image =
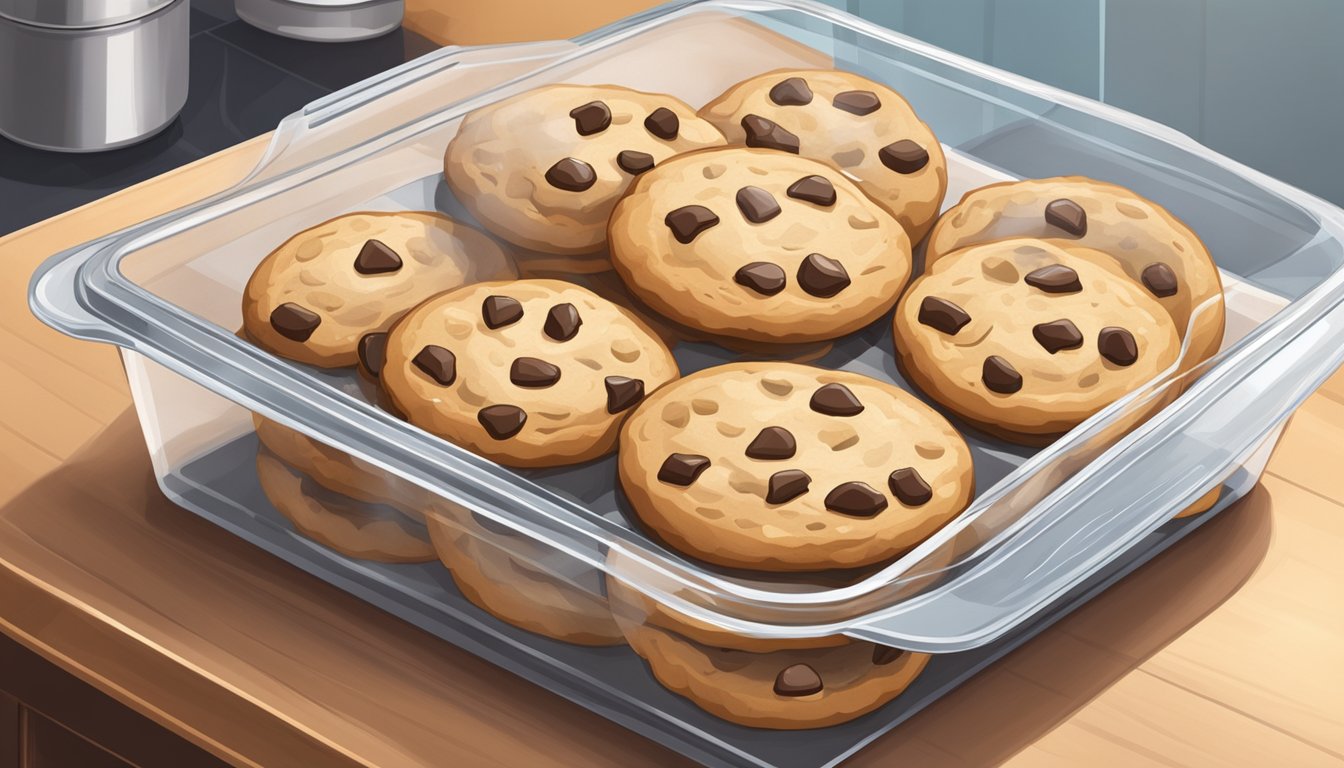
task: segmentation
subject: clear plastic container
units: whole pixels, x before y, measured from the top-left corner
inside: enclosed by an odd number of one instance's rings
[[[1344,359],[1344,211],[1209,151],[1172,130],[1101,104],[987,67],[805,0],[709,0],[668,5],[571,41],[441,51],[320,100],[282,123],[264,160],[246,181],[211,199],[53,257],[33,280],[31,304],[42,320],[74,336],[120,345],[159,483],[174,501],[357,596],[705,763],[718,765],[815,766],[835,764],[1188,533],[1254,485],[1288,416]],[[968,431],[980,494],[961,516],[900,560],[846,580],[772,580],[716,570],[671,553],[630,524],[616,489],[614,459],[551,470],[509,470],[438,439],[377,408],[356,374],[311,369],[276,358],[238,338],[241,290],[258,261],[289,234],[354,210],[435,209],[470,220],[441,180],[442,153],[466,112],[525,90],[551,82],[610,83],[673,94],[697,107],[745,77],[781,67],[834,67],[859,73],[900,90],[939,136],[949,157],[949,206],[966,190],[1003,178],[1081,174],[1125,185],[1167,207],[1202,237],[1224,273],[1229,319],[1223,351],[1198,369],[1130,394],[1043,450],[1014,446]],[[661,688],[607,622],[608,577],[632,595],[630,620],[656,622],[668,617],[746,639],[803,641],[840,636],[936,655],[901,696],[870,715],[817,731],[771,732],[727,723]],[[391,531],[395,558],[346,547],[345,529],[324,529],[325,545],[297,532],[304,510],[279,512],[260,487],[256,425],[270,419],[273,437],[261,455],[322,484],[317,505],[358,510],[356,530]],[[899,383],[886,319],[830,345],[788,351],[818,365],[848,369]],[[673,348],[684,373],[742,357],[743,353],[682,339]],[[432,536],[456,577],[415,549]],[[1207,514],[1175,517],[1200,499],[1217,501]],[[619,290],[598,277],[575,277],[601,293]],[[506,600],[479,591],[500,583],[516,586]]]

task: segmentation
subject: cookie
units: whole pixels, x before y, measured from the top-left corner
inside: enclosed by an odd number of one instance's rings
[[[739,83],[701,109],[699,114],[720,129],[731,142],[787,152],[826,162],[857,181],[866,193],[900,222],[913,242],[920,242],[937,216],[947,187],[947,168],[941,145],[929,127],[921,121],[905,99],[886,86],[851,73],[831,70],[776,70]]]
[[[830,340],[792,344],[761,342],[712,334],[676,322],[652,309],[643,301],[633,294],[628,286],[614,270],[585,276],[582,283],[604,297],[627,309],[644,322],[670,347],[683,343],[715,344],[744,359],[763,359],[808,362],[822,358],[834,349],[834,342]]]
[[[1182,365],[1188,369],[1218,352],[1224,335],[1225,310],[1219,271],[1207,249],[1192,230],[1159,205],[1123,187],[1082,177],[1060,177],[993,184],[970,192],[938,221],[927,244],[926,264],[933,265],[953,251],[975,244],[1012,237],[1042,238],[1097,249],[1112,258],[1170,314],[1182,339],[1188,339],[1189,352]]]
[[[1089,248],[1059,246],[1041,240],[1019,239],[974,246],[940,258],[906,291],[895,313],[894,328],[898,361],[907,379],[965,420],[1001,438],[1032,444],[1050,441],[1119,398],[1171,368],[1180,355],[1181,342],[1172,319],[1142,285],[1130,279],[1107,255]]]
[[[677,156],[642,176],[616,207],[610,223],[611,256],[616,269],[640,300],[681,324],[713,334],[770,343],[800,343],[834,338],[863,328],[889,310],[911,272],[910,242],[901,226],[838,171],[822,163],[779,152],[738,147],[700,151]]]
[[[431,562],[436,557],[424,526],[392,507],[362,502],[326,489],[286,464],[263,447],[258,451],[257,468],[261,488],[276,510],[289,520],[300,533],[322,545],[353,558],[394,563]]]
[[[457,587],[471,602],[502,621],[531,632],[570,643],[593,646],[616,645],[625,642],[605,600],[602,572],[485,516],[440,504],[427,517],[431,539],[441,561],[449,570]]]
[[[796,648],[781,640],[771,652],[751,651],[707,645],[654,625],[629,622],[618,616],[617,620],[631,648],[646,661],[659,683],[717,717],[746,726],[785,730],[818,728],[843,723],[872,711],[895,698],[915,680],[930,659],[927,654],[907,652],[863,641],[842,639],[842,644],[828,647]]]
[[[428,491],[369,463],[270,419],[254,414],[253,421],[257,437],[266,450],[319,486],[344,497],[369,504],[392,506],[412,520],[423,523],[425,507],[433,497]]]
[[[620,423],[645,396],[678,375],[677,363],[655,333],[625,309],[571,283],[540,279],[482,283],[458,289],[422,304],[397,323],[389,335],[380,381],[395,406],[414,425],[496,461],[513,466],[556,466],[596,459],[614,448]]]
[[[972,459],[968,447],[947,421],[911,395],[890,384],[857,374],[785,363],[738,363],[707,369],[665,387],[645,401],[622,429],[618,461],[621,486],[638,520],[673,549],[717,565],[755,570],[787,572],[856,568],[886,561],[919,543],[967,506],[973,493]]]
[[[531,250],[561,255],[590,254],[605,247],[606,224],[614,204],[635,178],[677,153],[726,143],[721,133],[675,97],[607,85],[551,85],[527,92],[469,114],[444,153],[445,178],[454,195],[483,226],[505,240]]]
[[[322,367],[355,366],[361,339],[369,333],[384,331],[406,310],[437,293],[480,280],[509,278],[517,274],[510,260],[493,240],[480,232],[434,212],[374,213],[362,212],[339,217],[296,234],[261,261],[249,280],[243,296],[242,312],[246,336],[265,349],[289,359]]]

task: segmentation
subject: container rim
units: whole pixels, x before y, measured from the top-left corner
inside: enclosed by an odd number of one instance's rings
[[[237,186],[211,198],[50,259],[34,277],[29,301],[39,318],[70,334],[123,345],[238,403],[351,452],[452,502],[476,509],[599,570],[608,570],[602,552],[614,548],[668,579],[678,592],[652,596],[693,607],[706,619],[750,633],[770,627],[787,629],[790,637],[842,633],[881,613],[881,608],[834,619],[836,609],[901,584],[913,565],[948,542],[981,512],[1032,477],[1042,466],[1101,434],[1119,413],[1174,383],[1169,380],[1117,402],[1042,451],[976,498],[962,515],[900,560],[848,586],[802,594],[760,589],[696,568],[641,540],[624,529],[486,459],[424,433],[239,340],[224,329],[177,308],[127,279],[120,271],[121,259],[143,246],[194,227],[209,216],[264,199],[297,174],[353,161],[349,153],[329,156],[264,179],[265,163],[276,159],[292,136],[284,123],[261,167]],[[576,48],[502,85],[500,89],[687,14],[713,11],[742,12],[792,11],[830,23],[1036,97],[1117,124],[1190,153],[1298,207],[1321,224],[1318,238],[1344,239],[1344,210],[1210,150],[1175,130],[1124,111],[939,49],[809,0],[678,0],[573,39]],[[1182,424],[1163,417],[1266,369],[1275,347],[1319,328],[1318,320],[1344,300],[1344,271],[1337,271],[1243,339],[1210,360],[1198,372],[1205,376],[1157,415],[1115,443],[1040,502],[1055,508],[1092,482],[1102,466],[1162,439]],[[453,65],[464,49],[445,49],[318,102],[286,121],[290,129],[315,128],[335,114],[372,103],[379,96]],[[739,604],[774,610],[797,621],[762,624],[723,610]],[[420,122],[395,128],[367,144],[365,155],[414,133]],[[437,123],[470,111],[487,99],[478,93],[431,117]],[[1337,367],[1344,353],[1321,346],[1322,365]],[[1199,482],[1210,482],[1223,467],[1204,467]]]

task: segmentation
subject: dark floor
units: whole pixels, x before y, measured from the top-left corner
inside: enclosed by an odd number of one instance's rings
[[[233,10],[233,0],[192,0],[189,97],[181,115],[160,134],[136,146],[105,153],[73,155],[34,150],[0,138],[0,236],[114,192],[273,129],[281,119],[319,97],[436,49],[434,42],[403,29],[374,40],[340,44],[310,43],[270,35],[239,21]]]

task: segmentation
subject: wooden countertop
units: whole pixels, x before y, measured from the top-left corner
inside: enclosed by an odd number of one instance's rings
[[[413,765],[609,766],[686,764],[674,754],[407,625],[275,559],[169,503],[158,491],[115,349],[67,339],[39,324],[26,309],[27,278],[53,252],[206,196],[240,179],[260,157],[265,136],[0,240],[0,389],[0,630],[130,706],[239,766]],[[1295,416],[1262,482],[1249,497],[1068,618],[855,757],[850,765],[1205,765],[1344,765],[1344,474],[1339,471],[1339,446],[1344,443],[1344,376],[1338,375]],[[537,0],[432,2],[408,3],[408,26],[439,40],[474,43],[570,35],[650,4],[641,0],[608,1],[593,10]]]

